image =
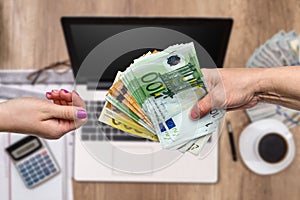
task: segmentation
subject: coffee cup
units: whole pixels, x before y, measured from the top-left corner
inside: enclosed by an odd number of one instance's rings
[[[294,158],[295,154],[295,146],[293,136],[285,125],[281,122],[277,120],[273,119],[264,119],[252,123],[244,129],[240,136],[239,143],[239,147],[242,159],[247,167],[254,172],[258,174],[265,175],[277,173],[281,171],[291,164]]]

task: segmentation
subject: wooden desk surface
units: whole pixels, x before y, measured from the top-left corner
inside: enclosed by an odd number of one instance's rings
[[[294,29],[300,33],[300,0],[288,0],[284,1],[278,0],[192,0],[149,0],[145,1],[137,0],[103,0],[99,1],[69,0],[18,0],[0,0],[0,69],[25,69],[40,68],[55,61],[63,60],[68,57],[60,23],[60,17],[66,15],[72,15],[129,16],[194,16],[217,17],[231,17],[235,20],[224,67],[243,67],[255,48],[282,29],[289,31]],[[223,131],[220,140],[220,173],[219,182],[213,185],[193,184],[166,184],[88,183],[80,183],[74,182],[74,192],[76,200],[105,199],[130,199],[134,200],[147,199],[170,199],[174,200],[191,199],[217,199],[228,200],[255,199],[298,200],[300,196],[300,156],[300,149],[297,148],[295,160],[286,170],[278,174],[264,177],[253,174],[246,168],[238,153],[238,162],[232,162],[227,132]],[[249,122],[246,114],[242,111],[228,113],[227,118],[231,120],[237,144],[239,135],[243,129]],[[300,141],[299,128],[293,128],[296,146],[300,148]]]

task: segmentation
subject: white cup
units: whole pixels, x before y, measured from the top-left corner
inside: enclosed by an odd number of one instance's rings
[[[241,134],[239,140],[239,147],[242,159],[247,167],[254,172],[261,175],[265,175],[277,173],[281,171],[291,164],[294,158],[295,154],[295,146],[292,133],[288,129],[283,123],[277,120],[273,119],[264,119],[252,123],[245,128]],[[278,152],[285,155],[278,155],[274,152],[272,152],[273,149],[268,146],[262,146],[265,145],[275,144],[275,140],[279,143],[276,145],[281,145],[282,147],[286,146],[286,152],[282,151]],[[270,138],[270,134],[274,133],[273,142]],[[260,152],[260,146],[266,148],[264,153],[262,148]],[[280,137],[284,140],[280,140],[279,136]],[[274,151],[276,148],[274,146]]]

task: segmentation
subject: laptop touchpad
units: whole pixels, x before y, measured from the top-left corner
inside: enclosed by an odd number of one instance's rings
[[[153,167],[153,148],[144,146],[144,147],[124,145],[119,145],[113,149],[113,153],[112,156],[113,160],[112,165],[113,163],[112,174],[115,175],[130,175],[134,174],[139,175],[152,175]]]

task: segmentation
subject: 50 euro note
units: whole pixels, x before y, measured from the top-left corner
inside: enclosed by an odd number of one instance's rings
[[[109,102],[106,102],[100,115],[98,120],[106,124],[123,131],[137,136],[149,139],[154,141],[158,141],[158,137],[131,119],[123,113],[118,110],[112,106]]]
[[[140,118],[126,106],[125,105],[121,103],[110,94],[107,94],[106,98],[106,102],[107,101],[119,110],[130,118],[134,120],[136,122],[144,127],[149,131],[155,133],[154,128],[153,130],[152,124],[148,124],[150,123],[144,121]]]
[[[135,114],[141,119],[147,123],[147,124],[152,126],[151,122],[144,112],[139,106],[132,96],[129,94],[127,89],[121,81],[119,77],[120,77],[122,73],[120,72],[118,72],[114,82],[110,89],[109,90],[109,94],[110,94],[117,100],[122,104],[123,104],[131,110]]]

